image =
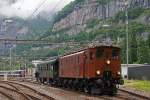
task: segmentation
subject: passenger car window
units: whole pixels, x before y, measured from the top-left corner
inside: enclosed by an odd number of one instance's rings
[[[104,50],[102,49],[98,49],[96,52],[96,57],[99,58],[103,57],[104,53]]]
[[[47,64],[46,69],[47,70],[49,70],[49,64]]]

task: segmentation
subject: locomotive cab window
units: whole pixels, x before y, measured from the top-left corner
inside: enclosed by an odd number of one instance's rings
[[[102,58],[104,54],[104,50],[102,49],[98,49],[96,52],[96,57],[98,58]]]
[[[112,56],[113,58],[118,57],[119,57],[119,51],[114,49],[113,51],[112,49]]]

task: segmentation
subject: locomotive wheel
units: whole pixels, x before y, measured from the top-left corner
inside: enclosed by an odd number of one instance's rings
[[[58,80],[57,85],[59,87],[63,87],[63,81],[62,80]]]
[[[77,91],[78,89],[78,84],[77,83],[73,83],[73,89]]]
[[[113,86],[111,89],[111,92],[110,90],[109,95],[113,96],[117,94],[117,88]]]
[[[68,86],[70,89],[74,89],[73,88],[72,80],[69,80],[68,82]]]
[[[80,83],[79,87],[79,91],[84,92],[84,84],[82,83]]]
[[[40,80],[40,83],[42,83],[42,78],[38,79]]]
[[[77,91],[78,89],[78,85],[74,80],[72,83],[72,86],[71,86],[73,90]]]
[[[83,90],[85,93],[89,93],[89,91],[90,91],[88,86],[84,86]]]
[[[69,80],[65,79],[63,81],[63,88],[68,88],[68,81]]]
[[[95,95],[101,95],[103,92],[102,88],[96,87],[91,87],[90,92],[90,94]]]

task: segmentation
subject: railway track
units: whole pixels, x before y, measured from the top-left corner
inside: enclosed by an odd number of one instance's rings
[[[24,92],[20,89],[17,88],[19,87],[17,87],[12,84],[8,83],[4,83],[6,86],[6,84],[10,86],[15,89],[15,93],[16,91],[20,91],[20,93],[21,93],[27,97],[27,100],[40,100],[40,99],[30,94]]]
[[[31,98],[27,95],[20,91],[18,91],[14,89],[9,88],[4,86],[0,86],[0,89],[1,93],[11,100],[18,100],[22,98],[24,100],[31,100]]]
[[[87,100],[150,100],[150,97],[147,97],[137,94],[127,91],[120,89],[118,90],[118,94],[114,96],[105,95],[99,96],[95,95],[97,96],[93,96],[82,92],[78,92],[76,93],[82,95],[82,96],[87,98]],[[41,85],[39,84],[38,83],[34,81],[24,80],[25,83],[33,84],[37,85]],[[75,91],[69,89],[65,89],[66,91],[75,92]],[[44,86],[49,87],[48,85],[44,85]],[[88,99],[91,98],[93,99]]]
[[[42,84],[35,81],[31,80],[21,80],[18,82],[30,85],[37,87],[46,87],[44,88],[43,89],[49,92],[51,96],[51,93],[56,95],[54,97],[52,96],[54,99],[63,100],[63,99],[64,98],[68,96],[68,97],[71,96],[72,96],[71,100],[73,99],[72,98],[75,100],[150,100],[150,98],[148,97],[142,96],[138,94],[133,93],[125,90],[120,89],[118,90],[118,94],[114,96],[105,95],[97,96],[99,95],[92,96],[94,95],[90,95],[86,93],[80,92],[78,90],[78,92],[68,89],[59,89],[57,88],[51,87],[48,85],[40,85]],[[57,91],[56,93],[54,90],[56,89]],[[64,99],[65,100],[69,100],[71,99]],[[72,97],[74,96],[76,96],[76,98]],[[57,98],[59,97],[60,95],[60,98]],[[54,93],[52,92],[54,91]],[[58,94],[58,97],[57,96]]]
[[[16,99],[12,98],[11,96],[13,95],[7,96],[9,98],[10,96],[12,99],[10,100],[55,100],[49,96],[34,89],[26,85],[21,84],[16,82],[6,81],[1,81],[0,86],[0,88],[6,89],[6,90],[10,92],[10,91],[13,92],[17,93],[17,94],[21,95],[21,99],[14,98]],[[8,85],[9,86],[4,86],[4,85]],[[22,99],[23,98],[25,99]]]
[[[139,94],[128,91],[124,89],[119,89],[120,92],[126,93],[138,98],[140,99],[138,100],[150,100],[150,95],[149,97]]]
[[[5,98],[6,99],[10,100],[14,100],[16,99],[12,98],[12,96],[4,92],[0,91],[0,95],[1,93]]]

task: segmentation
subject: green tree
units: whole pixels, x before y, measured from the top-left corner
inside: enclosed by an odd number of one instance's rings
[[[60,21],[61,19],[65,17],[72,12],[73,12],[73,11],[77,4],[81,5],[79,4],[85,1],[83,0],[75,0],[73,1],[67,5],[60,11],[56,14],[58,15],[53,16],[55,17],[54,22]],[[83,7],[81,6],[83,5],[79,6],[79,8]]]
[[[145,40],[144,39],[140,39],[139,41],[139,45],[138,50],[139,48],[138,52],[139,50],[139,62],[142,63],[150,63],[150,52],[149,54],[150,51],[148,46]]]
[[[110,1],[114,1],[112,0],[97,0],[97,2],[99,2],[101,4],[106,4],[110,2]]]
[[[120,48],[121,46],[121,63],[125,64],[126,62],[126,39],[125,38],[121,41],[120,45],[121,43]]]
[[[136,36],[137,35],[133,34],[131,36],[130,42],[131,40],[130,45],[130,51],[131,61],[130,62],[132,63],[137,62],[137,58],[138,60],[137,55],[137,41]]]
[[[149,49],[150,47],[150,35],[149,33],[147,42]]]

